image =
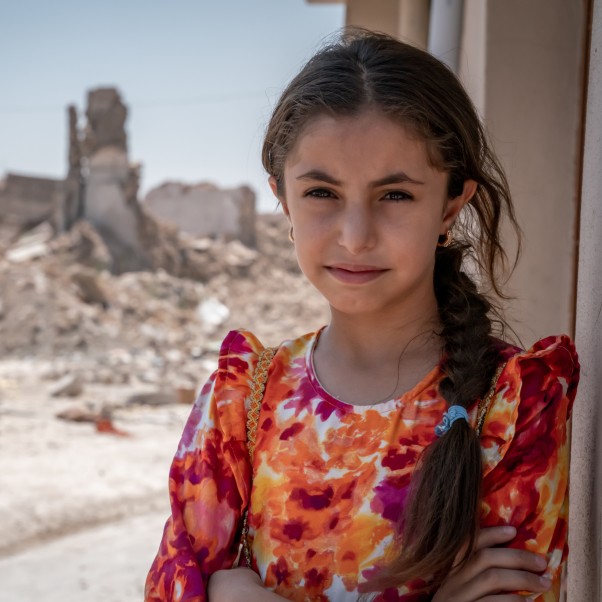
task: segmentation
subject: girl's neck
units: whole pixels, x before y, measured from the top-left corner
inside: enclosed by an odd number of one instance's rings
[[[392,316],[388,316],[383,313],[368,315],[354,315],[342,314],[331,307],[331,321],[321,336],[320,344],[350,364],[370,366],[385,364],[398,358],[401,353],[408,356],[426,345],[431,348],[436,347],[438,352],[440,347],[439,338],[435,333],[441,328],[435,299],[430,307],[423,306],[412,311],[408,309],[405,313],[398,312]]]
[[[440,328],[435,304],[432,312],[418,311],[388,319],[381,313],[375,316],[342,314],[333,309],[331,322],[321,334],[314,352],[314,367],[319,381],[330,394],[349,403],[363,405],[399,397],[423,379],[439,363],[441,352],[441,343],[437,332]]]

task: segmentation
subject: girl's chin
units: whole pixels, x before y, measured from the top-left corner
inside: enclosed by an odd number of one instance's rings
[[[331,311],[340,314],[357,317],[368,317],[372,315],[378,315],[382,320],[382,315],[386,308],[380,303],[376,303],[372,300],[367,300],[363,303],[355,300],[328,299]]]

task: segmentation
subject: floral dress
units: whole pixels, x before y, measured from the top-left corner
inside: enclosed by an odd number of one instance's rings
[[[232,331],[223,341],[217,369],[202,389],[188,420],[169,474],[171,510],[156,557],[147,578],[145,601],[201,602],[207,599],[206,588],[209,576],[217,570],[232,567],[238,556],[244,510],[249,506],[249,535],[254,567],[267,587],[285,598],[297,601],[357,601],[367,582],[398,553],[400,524],[411,476],[421,453],[435,438],[434,429],[448,406],[437,389],[444,375],[439,365],[401,397],[369,406],[350,405],[331,396],[318,382],[310,359],[320,331],[281,344],[271,363],[258,426],[254,462],[251,467],[247,446],[246,419],[251,378],[263,345],[250,332]],[[502,352],[506,359],[481,436],[484,464],[481,527],[512,524],[518,531],[511,545],[548,556],[548,574],[554,582],[553,590],[536,598],[539,602],[557,600],[561,568],[566,560],[568,469],[567,424],[579,376],[579,364],[574,347],[566,335],[542,339],[526,352],[507,345]],[[422,581],[378,594],[377,601],[427,602],[431,596]],[[476,420],[477,404],[469,411],[473,425]]]

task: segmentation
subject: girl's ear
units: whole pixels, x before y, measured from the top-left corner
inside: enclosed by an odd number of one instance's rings
[[[463,207],[470,201],[476,192],[478,185],[476,181],[469,179],[464,181],[462,193],[456,197],[447,199],[444,209],[443,216],[442,230],[441,234],[444,235],[449,230],[450,230]]]
[[[289,216],[288,205],[287,207],[286,201],[283,195],[281,196],[278,191],[278,186],[276,178],[274,176],[270,176],[268,180],[269,185],[274,195],[278,200],[282,206],[284,212],[287,217]]]

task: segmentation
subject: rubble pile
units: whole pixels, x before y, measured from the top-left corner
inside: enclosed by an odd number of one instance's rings
[[[164,270],[131,272],[116,275],[111,272],[111,256],[102,238],[88,222],[80,221],[68,232],[55,237],[45,223],[9,247],[0,260],[0,357],[31,357],[53,359],[57,371],[48,378],[63,378],[67,373],[82,382],[127,383],[134,381],[173,386],[198,386],[199,373],[206,373],[206,367],[213,364],[222,338],[229,329],[242,327],[252,330],[268,345],[276,344],[281,340],[315,328],[324,323],[327,314],[324,302],[299,272],[292,247],[287,238],[287,223],[279,214],[257,218],[258,249],[250,249],[240,243],[188,238],[181,234],[171,239],[169,251],[182,262],[180,272],[188,277],[177,277]],[[157,237],[157,254],[168,254],[161,246],[162,237]]]

